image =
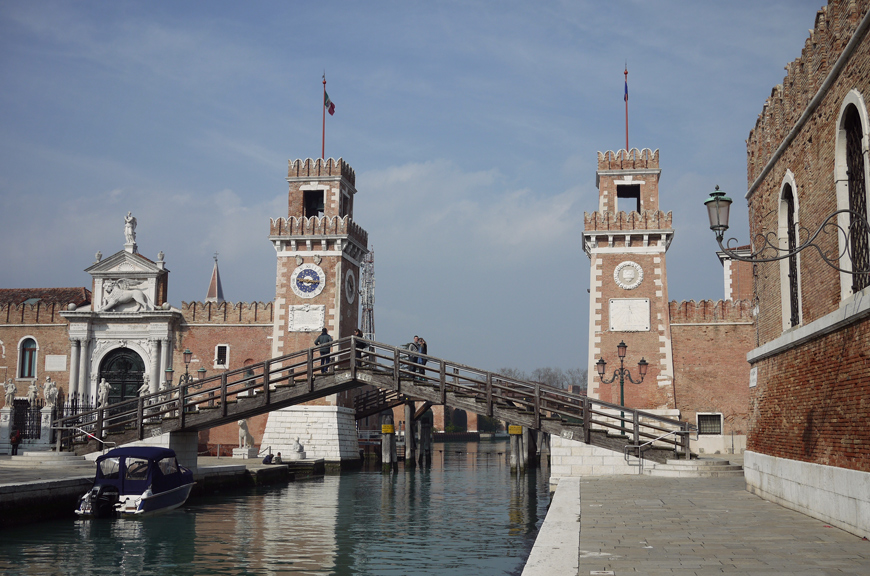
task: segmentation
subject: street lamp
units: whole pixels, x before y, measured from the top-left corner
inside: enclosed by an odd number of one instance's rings
[[[643,357],[638,363],[638,370],[640,377],[640,381],[634,381],[628,369],[624,367],[624,361],[627,351],[627,346],[622,340],[617,347],[618,355],[620,362],[620,368],[614,370],[613,376],[608,381],[604,377],[606,370],[606,363],[604,359],[600,358],[596,365],[597,372],[602,383],[608,384],[613,383],[618,376],[620,387],[620,406],[624,408],[624,381],[626,376],[631,383],[636,384],[642,383],[648,369],[649,364]],[[621,423],[622,435],[625,435],[624,411],[621,411]]]
[[[724,234],[729,227],[730,207],[733,201],[722,192],[718,185],[705,202],[708,212],[710,227],[714,232],[720,248],[728,257],[734,260],[752,263],[762,263],[778,261],[791,257],[810,247],[814,248],[826,264],[838,271],[858,275],[870,275],[870,264],[860,258],[861,254],[853,254],[852,240],[870,235],[870,223],[865,215],[851,209],[843,209],[837,210],[826,216],[816,231],[811,234],[809,229],[801,226],[799,230],[795,230],[795,245],[783,247],[777,231],[763,232],[756,234],[753,243],[753,252],[747,256],[736,252],[737,239],[731,238],[723,245]],[[815,241],[823,233],[828,234],[835,233],[842,248],[832,250],[821,245]],[[846,257],[848,261],[849,269],[840,267]],[[800,244],[800,235],[807,239]],[[840,215],[844,216],[841,223]]]
[[[185,366],[185,373],[180,375],[178,384],[180,403],[183,405],[188,386],[198,388],[202,384],[195,384],[194,376],[189,373],[189,366],[192,360],[193,353],[187,347],[183,352],[183,359]],[[165,369],[167,386],[171,388],[174,370],[170,367]],[[206,368],[202,367],[196,371],[200,382],[204,379],[206,372]]]

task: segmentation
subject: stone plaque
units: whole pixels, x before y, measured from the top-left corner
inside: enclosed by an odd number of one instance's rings
[[[318,332],[324,327],[325,315],[325,305],[292,305],[288,307],[288,330],[292,332]]]
[[[50,372],[64,372],[67,370],[66,365],[66,355],[46,355],[45,360],[45,371]]]
[[[757,386],[758,372],[758,366],[751,368],[750,372],[749,387],[751,388]]]
[[[650,330],[650,302],[648,298],[627,298],[625,299],[610,299],[609,304],[610,331],[618,332],[638,332]]]

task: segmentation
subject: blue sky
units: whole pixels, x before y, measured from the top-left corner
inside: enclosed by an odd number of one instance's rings
[[[675,238],[667,257],[670,299],[723,298],[722,275],[702,204],[716,184],[735,198],[732,232],[747,241],[745,140],[772,88],[783,80],[785,64],[798,57],[823,0],[607,2],[566,2],[0,2],[0,271],[0,287],[91,286],[86,269],[98,249],[107,256],[123,248],[123,217],[129,209],[137,218],[139,251],[152,259],[165,251],[171,304],[204,299],[215,253],[219,254],[225,297],[236,302],[274,299],[275,253],[268,239],[269,217],[286,216],[286,160],[320,156],[322,73],[337,113],[327,119],[326,156],[343,157],[357,171],[356,221],[367,230],[376,256],[376,330],[378,340],[399,345],[418,333],[427,337],[431,354],[483,368],[586,367],[589,263],[581,247],[584,212],[597,209],[596,152],[624,147],[623,65],[629,62],[630,146],[661,150],[660,206],[674,213]]]

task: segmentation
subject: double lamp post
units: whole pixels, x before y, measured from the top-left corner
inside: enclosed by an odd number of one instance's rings
[[[640,375],[640,379],[636,382],[632,377],[628,368],[624,368],[624,361],[628,347],[623,340],[617,347],[618,356],[620,363],[620,367],[614,370],[613,376],[608,380],[604,378],[606,371],[606,361],[601,357],[596,364],[596,369],[602,383],[609,384],[615,381],[617,377],[619,378],[620,392],[620,406],[625,407],[624,396],[624,382],[626,378],[633,384],[641,384],[648,370],[649,363],[643,357],[638,363],[638,371]],[[625,428],[624,411],[620,411],[622,436],[625,435]]]

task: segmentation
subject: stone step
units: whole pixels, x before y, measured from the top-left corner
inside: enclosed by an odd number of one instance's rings
[[[654,468],[646,468],[643,474],[658,477],[671,477],[678,478],[682,477],[689,478],[707,478],[730,477],[744,477],[744,472],[742,468],[735,470],[693,470],[689,469],[683,470],[666,470]]]
[[[731,464],[728,460],[712,459],[700,459],[682,460],[670,459],[664,464],[658,463],[644,470],[645,475],[664,477],[699,477],[704,478],[713,477],[744,476],[743,466]]]
[[[0,461],[0,466],[7,468],[57,467],[93,468],[93,463],[86,460],[84,456],[80,456],[70,452],[32,451],[27,451],[21,454],[13,456],[8,460]]]
[[[674,466],[686,468],[710,467],[733,466],[728,460],[720,459],[705,459],[700,458],[696,459],[692,459],[688,460],[684,459],[668,459],[666,463],[667,466]]]

